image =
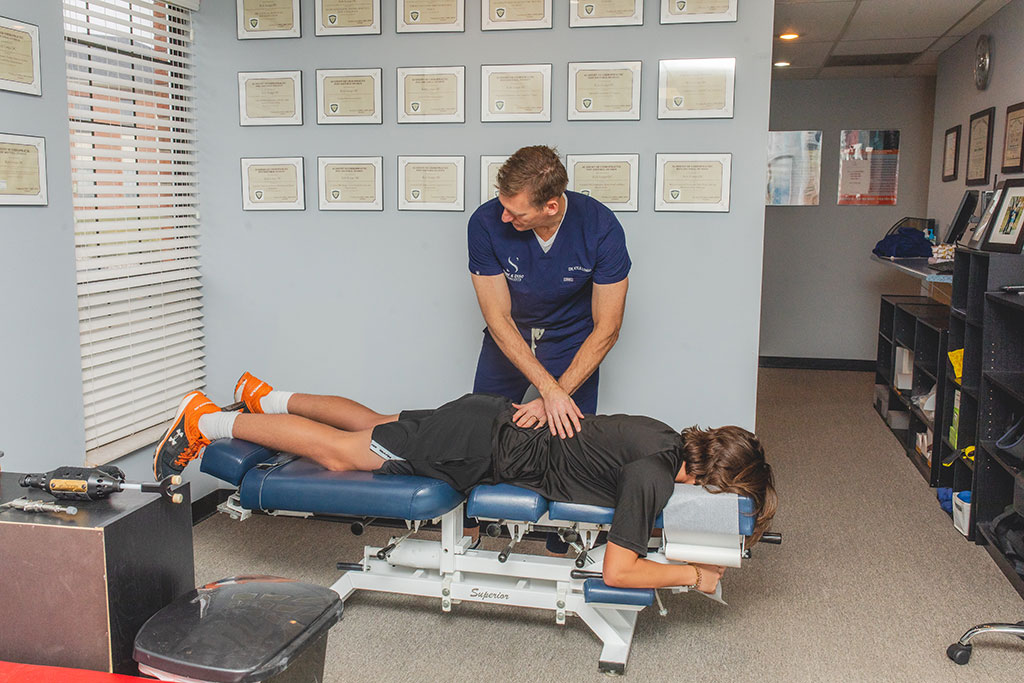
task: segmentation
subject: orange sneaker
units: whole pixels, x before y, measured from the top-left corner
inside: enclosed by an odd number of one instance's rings
[[[210,442],[199,430],[198,421],[202,415],[221,411],[203,392],[196,391],[188,394],[182,399],[172,425],[159,444],[154,455],[154,477],[159,481],[172,474],[181,472],[189,462],[199,456],[201,452]]]
[[[260,400],[274,389],[273,387],[247,372],[246,372],[238,379],[234,392],[234,402],[244,402],[245,406],[242,412],[261,414],[264,412],[261,407]]]

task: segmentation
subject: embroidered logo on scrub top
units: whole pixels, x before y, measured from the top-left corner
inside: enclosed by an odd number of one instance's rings
[[[581,266],[577,265],[575,266],[570,266],[566,269],[570,272],[576,271],[581,272],[588,273],[592,272],[593,268],[588,268]]]
[[[513,272],[508,269],[504,269],[504,273],[507,279],[512,282],[520,282],[524,279],[525,275],[519,272],[519,267],[517,263],[518,258],[517,256],[515,262],[511,256],[507,260],[509,265],[513,268],[515,272]]]

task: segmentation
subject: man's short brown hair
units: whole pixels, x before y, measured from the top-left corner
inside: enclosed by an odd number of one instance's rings
[[[567,172],[556,151],[550,147],[540,145],[524,147],[518,150],[502,165],[497,174],[497,186],[500,194],[510,196],[526,191],[530,202],[536,208],[542,207],[547,200],[559,197],[565,192],[568,184]]]

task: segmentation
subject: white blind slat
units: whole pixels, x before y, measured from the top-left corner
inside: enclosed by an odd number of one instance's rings
[[[169,73],[167,69],[162,69],[160,74],[150,67],[144,68],[134,68],[117,64],[113,64],[106,60],[101,63],[89,58],[88,54],[75,54],[69,49],[67,53],[66,62],[69,67],[74,78],[86,78],[96,83],[100,78],[112,80],[116,77],[132,78],[136,82],[151,85],[158,85],[165,86],[170,83],[187,88],[194,86],[191,78],[183,78],[173,73]]]
[[[168,248],[172,246],[168,244],[168,240],[157,239],[149,240],[134,240],[129,243],[111,243],[89,247],[80,247],[77,251],[77,256],[83,260],[88,259],[119,255],[126,256],[142,255],[146,252],[156,252],[165,253]],[[179,238],[174,241],[173,248],[194,248],[198,254],[198,240],[194,238]]]
[[[197,237],[199,233],[195,227],[161,228],[152,230],[140,230],[136,229],[101,232],[96,231],[76,233],[75,238],[75,244],[82,247],[117,242],[123,242],[139,240],[179,238],[188,237]]]
[[[115,346],[105,350],[96,350],[95,352],[83,353],[83,372],[95,368],[130,359],[177,345],[177,344],[201,341],[201,335],[197,331],[199,326],[180,326],[173,334],[165,334],[164,336],[138,343],[131,349]]]
[[[144,354],[136,354],[129,358],[123,359],[109,363],[91,366],[83,369],[83,381],[88,382],[102,381],[106,376],[120,373],[134,368],[147,367],[152,364],[166,361],[170,363],[179,356],[188,356],[192,358],[202,358],[205,353],[201,340],[197,339],[190,339],[180,343],[162,347]]]
[[[193,358],[187,359],[181,357],[177,366],[154,367],[147,372],[139,374],[132,370],[105,378],[104,382],[90,383],[86,385],[99,410],[106,404],[115,405],[121,402],[127,393],[134,400],[163,395],[163,386],[169,383],[180,384],[200,378],[205,364],[200,360]]]
[[[85,359],[100,356],[107,362],[132,356],[137,347],[147,351],[146,344],[155,346],[163,343],[163,338],[186,332],[197,333],[202,326],[200,319],[191,319],[186,321],[171,325],[142,331],[128,340],[117,338],[104,340],[94,343],[83,344],[83,364]],[[96,363],[89,362],[90,367]]]
[[[134,287],[142,287],[158,283],[169,282],[193,278],[198,280],[200,276],[198,270],[191,268],[182,268],[177,270],[133,277],[120,278],[106,282],[100,282],[80,283],[77,289],[79,297],[95,296],[108,292],[114,292],[130,289]]]
[[[163,14],[181,21],[186,21],[190,20],[190,14],[172,4],[152,2],[148,0],[131,0],[130,5],[126,2],[112,2],[108,0],[65,0],[65,10],[82,14],[81,9],[87,1],[90,8],[98,7],[121,13],[129,13],[145,21],[151,19],[154,14]],[[139,8],[148,12],[141,12],[132,8]],[[97,13],[101,16],[106,16],[105,14]]]

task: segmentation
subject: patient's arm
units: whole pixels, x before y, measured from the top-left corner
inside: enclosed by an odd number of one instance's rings
[[[714,593],[725,568],[716,565],[672,564],[665,564],[641,558],[638,553],[608,541],[606,548],[603,567],[603,577],[606,584],[613,587],[628,588],[656,588],[693,585],[697,579],[696,566],[701,569],[701,579],[697,589],[706,593]]]

